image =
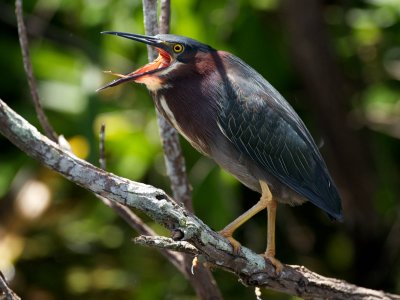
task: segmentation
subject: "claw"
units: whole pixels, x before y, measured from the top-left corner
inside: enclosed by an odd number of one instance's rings
[[[283,264],[277,259],[272,255],[271,255],[266,252],[266,253],[263,254],[264,258],[268,259],[272,264],[275,268],[275,271],[278,276],[282,271],[283,269]]]
[[[236,240],[232,237],[232,233],[224,230],[220,230],[222,231],[219,231],[219,234],[226,238],[230,243],[232,247],[233,252],[235,255],[239,254],[240,248],[241,248],[241,244]]]
[[[192,261],[191,272],[193,276],[194,274],[194,268],[198,266],[198,256],[195,256]]]

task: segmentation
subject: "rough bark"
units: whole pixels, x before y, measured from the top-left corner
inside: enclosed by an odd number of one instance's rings
[[[20,300],[21,298],[16,294],[14,292],[8,285],[8,284],[3,274],[0,271],[0,299],[13,300]]]

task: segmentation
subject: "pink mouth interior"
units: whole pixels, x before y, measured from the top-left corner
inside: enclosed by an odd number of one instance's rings
[[[98,89],[98,91],[105,89],[109,87],[113,87],[125,82],[130,81],[134,81],[144,76],[153,74],[161,70],[166,68],[170,65],[171,61],[171,57],[164,49],[157,48],[159,55],[154,61],[147,64],[131,73],[124,75],[125,74],[114,73],[110,71],[106,71],[104,72],[118,77],[119,78]]]

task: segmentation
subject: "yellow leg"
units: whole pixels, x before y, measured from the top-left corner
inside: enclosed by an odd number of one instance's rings
[[[229,224],[222,230],[219,233],[230,241],[231,244],[235,253],[239,253],[238,252],[240,248],[240,243],[233,238],[232,236],[235,230],[252,217],[259,212],[267,207],[268,200],[262,193],[262,195],[259,201],[251,208]]]
[[[275,230],[276,216],[277,202],[273,198],[268,186],[264,181],[260,181],[260,185],[262,190],[262,197],[266,197],[266,204],[268,216],[267,240],[267,248],[264,255],[275,267],[278,274],[282,271],[283,267],[281,262],[275,258],[276,251],[275,244]]]
[[[222,230],[219,233],[230,241],[231,244],[235,253],[238,253],[241,244],[232,237],[235,230],[252,217],[263,209],[267,208],[268,217],[267,240],[267,248],[264,255],[275,267],[278,274],[282,271],[283,267],[282,263],[277,259],[275,257],[276,252],[275,245],[275,226],[276,216],[277,202],[273,199],[272,194],[268,186],[264,181],[260,181],[260,184],[262,192],[260,200],[251,208],[229,224]]]

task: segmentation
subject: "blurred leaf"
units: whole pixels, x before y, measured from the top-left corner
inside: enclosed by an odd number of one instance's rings
[[[346,236],[342,234],[338,234],[331,238],[329,243],[327,246],[327,255],[330,263],[333,268],[337,270],[342,270],[349,269],[354,259],[354,248],[351,240]]]

